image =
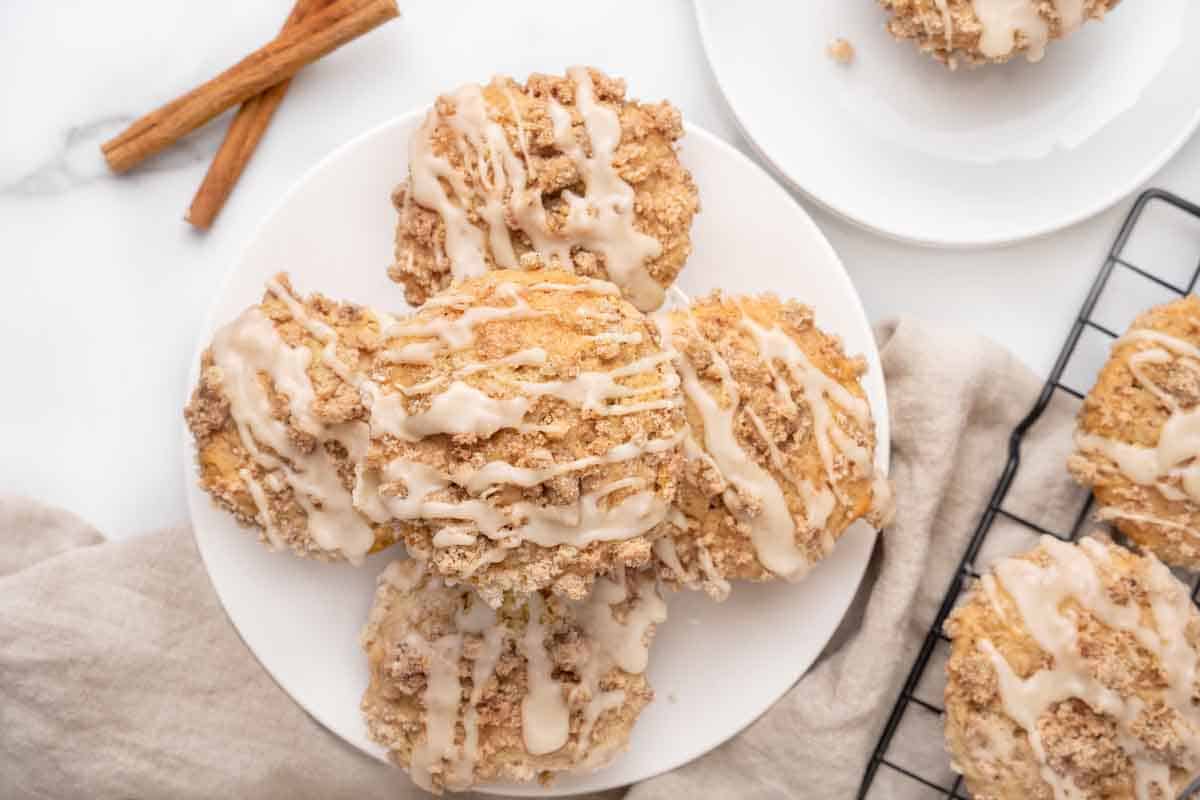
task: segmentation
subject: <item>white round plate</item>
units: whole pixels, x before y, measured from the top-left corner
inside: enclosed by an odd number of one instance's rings
[[[657,697],[638,722],[629,750],[610,766],[589,776],[559,778],[552,786],[496,786],[497,791],[527,795],[566,794],[625,785],[677,767],[725,741],[767,710],[811,665],[840,621],[858,586],[875,540],[865,523],[847,534],[832,555],[799,584],[739,585],[725,604],[713,604],[696,592],[670,597],[670,622],[659,627],[648,672]],[[374,555],[362,567],[312,562],[268,551],[197,488],[190,438],[184,430],[190,505],[197,543],[220,599],[242,638],[275,680],[309,713],[348,742],[381,759],[384,752],[369,741],[357,706],[369,678],[358,638],[373,596],[375,577],[400,549]],[[698,183],[704,208],[693,226],[694,255],[682,274],[681,289],[695,295],[719,286],[735,292],[770,291],[802,299],[816,308],[819,325],[842,336],[850,352],[866,354],[870,367],[865,383],[877,422],[880,463],[888,463],[888,415],[878,354],[860,302],[835,253],[808,216],[777,183],[736,150],[704,131],[690,127],[682,145],[683,158]],[[361,136],[331,154],[301,179],[264,223],[230,275],[210,316],[201,347],[212,331],[261,297],[264,280],[280,270],[288,271],[298,292],[312,292],[403,311],[402,290],[385,276],[391,258],[395,215],[388,198],[392,188],[407,173],[406,142],[424,114],[416,111]]]
[[[1190,0],[1127,0],[1100,23],[1088,23],[1068,39],[1051,43],[1042,62],[1032,65],[1021,58],[1004,65],[949,71],[907,42],[896,42],[884,28],[887,15],[874,0],[806,0],[802,2],[695,0],[701,37],[716,79],[740,127],[762,156],[791,183],[830,210],[884,235],[921,244],[956,247],[998,245],[1049,233],[1099,213],[1142,185],[1182,146],[1200,121],[1200,48],[1189,46],[1200,32],[1200,4]],[[839,65],[825,54],[828,43],[839,36],[851,41],[857,54],[850,65]]]

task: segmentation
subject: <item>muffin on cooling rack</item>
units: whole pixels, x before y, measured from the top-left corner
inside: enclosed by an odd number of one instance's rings
[[[299,555],[357,562],[370,552],[394,542],[395,534],[377,504],[355,505],[355,495],[361,491],[361,467],[369,441],[367,412],[357,391],[338,377],[339,370],[356,369],[371,360],[380,326],[374,313],[358,306],[336,303],[318,295],[302,301],[282,274],[269,282],[263,300],[217,331],[203,357],[200,381],[183,413],[196,444],[201,487],[242,524],[257,528],[263,541],[274,548],[288,548]]]
[[[830,552],[838,538],[854,520],[864,517],[885,526],[891,513],[891,487],[874,465],[876,430],[860,379],[866,366],[862,358],[846,356],[839,340],[816,327],[811,309],[793,301],[783,302],[771,295],[736,297],[715,293],[682,309],[653,315],[664,346],[673,350],[683,387],[690,431],[684,442],[685,467],[666,536],[654,544],[660,573],[667,582],[702,588],[719,600],[729,592],[729,579],[769,580],[780,577],[794,581]]]
[[[1094,491],[1101,519],[1111,520],[1124,535],[1170,564],[1200,570],[1200,299],[1189,296],[1143,313],[1113,346],[1111,356],[1080,410],[1074,452],[1067,465],[1077,480]]]
[[[528,269],[539,265],[612,281],[642,311],[658,308],[690,252],[690,225],[698,207],[697,191],[689,172],[680,165],[674,145],[684,132],[678,111],[668,103],[646,104],[626,99],[624,82],[591,68],[574,67],[564,76],[532,75],[524,85],[499,76],[486,86],[470,84],[440,98],[409,143],[409,178],[396,189],[393,199],[399,214],[392,278],[404,285],[410,303],[417,305],[455,280],[476,276],[489,269]]]
[[[644,566],[676,492],[685,422],[678,376],[646,319],[609,283],[561,272],[497,270],[463,282],[434,297],[411,316],[386,329],[372,378],[380,389],[371,412],[372,446],[367,460],[369,477],[378,482],[380,500],[401,531],[409,552],[446,578],[471,584],[488,603],[498,607],[507,591],[526,593],[546,588],[575,599],[586,596],[593,578],[619,568]]]
[[[1040,61],[1049,42],[1064,38],[1089,20],[1101,20],[1120,0],[878,0],[891,14],[887,28],[898,40],[913,40],[922,51],[953,68],[961,62],[972,64],[1006,61],[1021,53],[1030,61]]]
[[[599,580],[588,598],[574,602],[545,592],[507,600],[499,610],[491,608],[465,586],[450,587],[415,560],[393,562],[380,576],[375,602],[362,638],[372,676],[361,705],[372,738],[389,749],[390,756],[422,787],[433,791],[460,790],[488,781],[548,779],[558,772],[595,770],[626,748],[632,727],[653,694],[643,675],[655,626],[666,619],[666,607],[649,575],[620,574]]]
[[[1159,560],[1090,538],[1073,545],[1045,536],[1036,550],[1001,562],[972,589],[965,602],[947,619],[946,632],[952,639],[945,694],[947,747],[972,796],[1001,800],[1050,800],[1067,797],[1082,800],[1172,800],[1200,770],[1200,617],[1185,588]]]

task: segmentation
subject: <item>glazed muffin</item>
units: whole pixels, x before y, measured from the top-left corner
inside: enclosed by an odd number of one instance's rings
[[[381,322],[372,311],[349,304],[339,304],[317,294],[303,301],[282,274],[269,282],[263,300],[217,331],[202,360],[201,377],[183,414],[196,443],[200,486],[242,524],[257,529],[262,540],[273,548],[288,548],[297,555],[358,562],[368,553],[395,540],[388,514],[375,502],[354,503],[355,494],[366,495],[361,467],[369,444],[368,414],[357,391],[338,376],[339,371],[358,369],[372,359]]]
[[[1144,312],[1114,345],[1110,358],[1080,410],[1074,452],[1067,465],[1077,481],[1093,490],[1102,520],[1111,520],[1124,535],[1170,564],[1200,570],[1200,444],[1195,423],[1200,419],[1200,299],[1192,296]]]
[[[1073,545],[1045,536],[1033,552],[1002,561],[972,589],[965,602],[947,619],[946,632],[952,639],[945,694],[947,748],[973,797],[1012,800],[1175,798],[1200,768],[1200,649],[1200,618],[1184,587],[1159,560],[1090,538]]]
[[[912,40],[924,52],[952,68],[963,62],[970,64],[1007,61],[1019,54],[1034,62],[1041,60],[1048,42],[1064,38],[1089,20],[1102,20],[1107,12],[1118,4],[1118,0],[946,0],[878,0],[891,15],[887,28],[897,40]]]
[[[415,315],[388,328],[371,378],[380,389],[371,414],[372,442],[367,467],[378,479],[381,502],[394,518],[412,557],[428,561],[436,574],[471,584],[490,605],[499,606],[505,592],[527,593],[548,588],[575,599],[585,596],[593,579],[618,567],[637,568],[649,562],[652,543],[675,495],[685,424],[678,376],[644,315],[623,299],[614,285],[561,272],[492,271],[432,297]]]
[[[369,733],[420,786],[431,791],[460,790],[488,781],[550,779],[556,772],[597,769],[627,747],[632,726],[653,695],[643,675],[655,626],[666,619],[666,609],[650,576],[623,574],[599,580],[591,597],[575,602],[544,592],[507,600],[500,609],[491,608],[465,586],[450,587],[416,561],[394,561],[380,577],[375,602],[362,638],[372,676],[361,705]]]
[[[793,301],[783,302],[771,295],[730,297],[717,292],[682,309],[654,315],[664,345],[674,352],[684,392],[690,433],[684,443],[685,465],[667,536],[656,544],[657,564],[666,582],[702,588],[719,600],[729,592],[728,580],[798,579],[832,550],[837,539],[853,521],[864,517],[880,527],[890,522],[892,490],[874,465],[875,433],[869,405],[860,381],[866,367],[863,358],[846,356],[839,340],[816,327],[811,309]]]
[[[409,302],[416,306],[454,281],[476,276],[489,269],[553,268],[614,282],[634,305],[643,310],[656,309],[690,253],[690,224],[698,208],[697,190],[688,171],[680,165],[674,145],[684,132],[678,111],[668,103],[646,104],[626,99],[624,82],[591,68],[575,67],[564,77],[533,74],[524,85],[499,76],[486,86],[468,85],[440,98],[410,142],[408,178],[393,194],[399,218],[392,278],[405,286]]]

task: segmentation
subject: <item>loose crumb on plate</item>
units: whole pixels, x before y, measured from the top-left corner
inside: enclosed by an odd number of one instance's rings
[[[848,40],[839,37],[832,40],[826,49],[827,55],[833,60],[840,64],[847,65],[853,61],[855,54],[854,48]]]

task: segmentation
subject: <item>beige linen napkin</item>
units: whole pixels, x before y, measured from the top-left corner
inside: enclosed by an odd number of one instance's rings
[[[219,605],[186,528],[110,543],[80,520],[22,499],[0,499],[0,798],[405,798],[422,796],[403,775],[359,753],[313,721],[276,686],[241,642]],[[897,487],[899,514],[880,541],[860,595],[823,658],[783,700],[738,737],[706,756],[670,774],[604,796],[643,800],[721,797],[834,799],[853,798],[879,731],[1006,458],[1008,433],[1032,405],[1041,383],[1001,348],[970,335],[904,319],[878,331],[891,406],[892,474]],[[1063,466],[1073,409],[1056,407],[1031,434],[1015,499],[1027,514],[1079,507]],[[923,734],[905,737],[893,758],[917,769],[948,770],[934,716]],[[911,798],[932,796],[918,784],[884,769],[871,798]]]

